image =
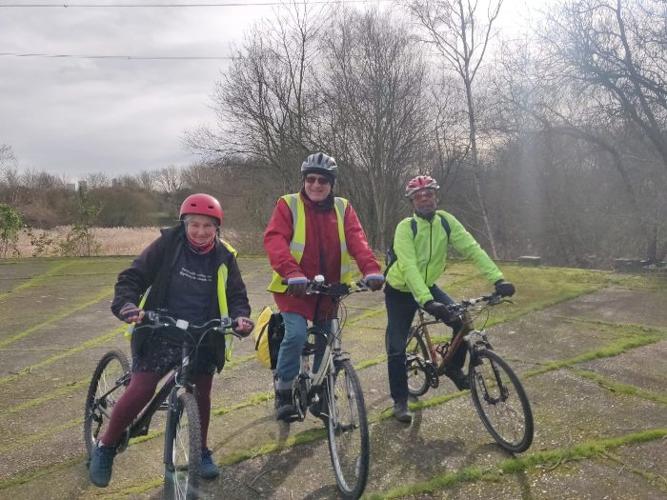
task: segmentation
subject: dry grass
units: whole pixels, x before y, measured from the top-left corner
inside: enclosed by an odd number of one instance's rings
[[[126,255],[134,256],[139,254],[145,247],[159,236],[159,227],[140,227],[136,228],[122,227],[112,228],[92,228],[95,239],[101,246],[98,255],[107,255],[111,256]],[[262,243],[261,234],[252,235],[239,233],[230,229],[223,229],[223,238],[244,253],[255,253]],[[42,255],[49,256],[59,255],[57,241],[63,241],[72,226],[59,226],[49,230],[34,230],[35,235],[40,237],[43,233],[46,238],[53,240],[53,244],[49,245]],[[21,231],[17,247],[21,257],[31,257],[35,252],[36,247],[30,243],[30,239],[26,231]]]

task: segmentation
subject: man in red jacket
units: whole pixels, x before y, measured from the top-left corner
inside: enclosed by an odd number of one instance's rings
[[[299,358],[305,343],[308,319],[325,331],[330,331],[331,320],[336,314],[331,297],[305,294],[308,282],[316,275],[323,275],[327,283],[351,282],[351,258],[355,260],[369,288],[379,290],[384,282],[384,278],[355,211],[345,198],[334,197],[333,189],[337,174],[335,159],[321,152],[309,155],[301,167],[303,186],[299,193],[285,195],[279,199],[264,234],[264,246],[274,273],[268,290],[272,292],[285,324],[285,335],[280,347],[275,374],[276,404],[276,419],[290,421],[296,410],[292,401],[292,383],[299,371]]]

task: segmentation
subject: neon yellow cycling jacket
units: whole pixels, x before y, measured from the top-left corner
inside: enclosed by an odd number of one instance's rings
[[[473,261],[485,277],[492,283],[504,277],[500,270],[472,236],[454,216],[443,210],[438,210],[430,221],[417,215],[403,219],[396,227],[393,243],[393,247],[397,260],[388,270],[386,279],[390,286],[400,291],[411,292],[421,306],[434,298],[429,290],[442,275],[446,267],[449,244],[465,258]],[[449,238],[439,217],[445,217],[451,231]],[[412,230],[416,224],[416,232]]]

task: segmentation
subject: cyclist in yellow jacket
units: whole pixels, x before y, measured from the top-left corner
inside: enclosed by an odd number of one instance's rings
[[[437,209],[437,183],[431,176],[421,175],[409,180],[404,194],[412,201],[414,215],[403,220],[396,227],[386,279],[385,298],[388,320],[386,336],[390,390],[394,403],[393,414],[398,421],[411,423],[412,415],[407,406],[408,392],[406,366],[406,344],[410,327],[417,309],[421,307],[456,330],[461,326],[450,317],[447,305],[454,301],[435,284],[445,270],[449,244],[465,257],[472,260],[488,280],[495,285],[496,291],[503,296],[512,296],[515,291],[514,286],[503,279],[503,274],[476,241],[457,219],[447,212]],[[468,382],[462,370],[467,350],[463,347],[454,354],[451,367],[445,372],[460,389],[468,388]]]

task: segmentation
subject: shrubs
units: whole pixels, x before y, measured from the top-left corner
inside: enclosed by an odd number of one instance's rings
[[[18,256],[18,250],[16,244],[18,240],[18,235],[23,223],[22,218],[18,211],[4,203],[0,203],[0,257],[6,257],[9,250],[12,249],[14,254]]]

